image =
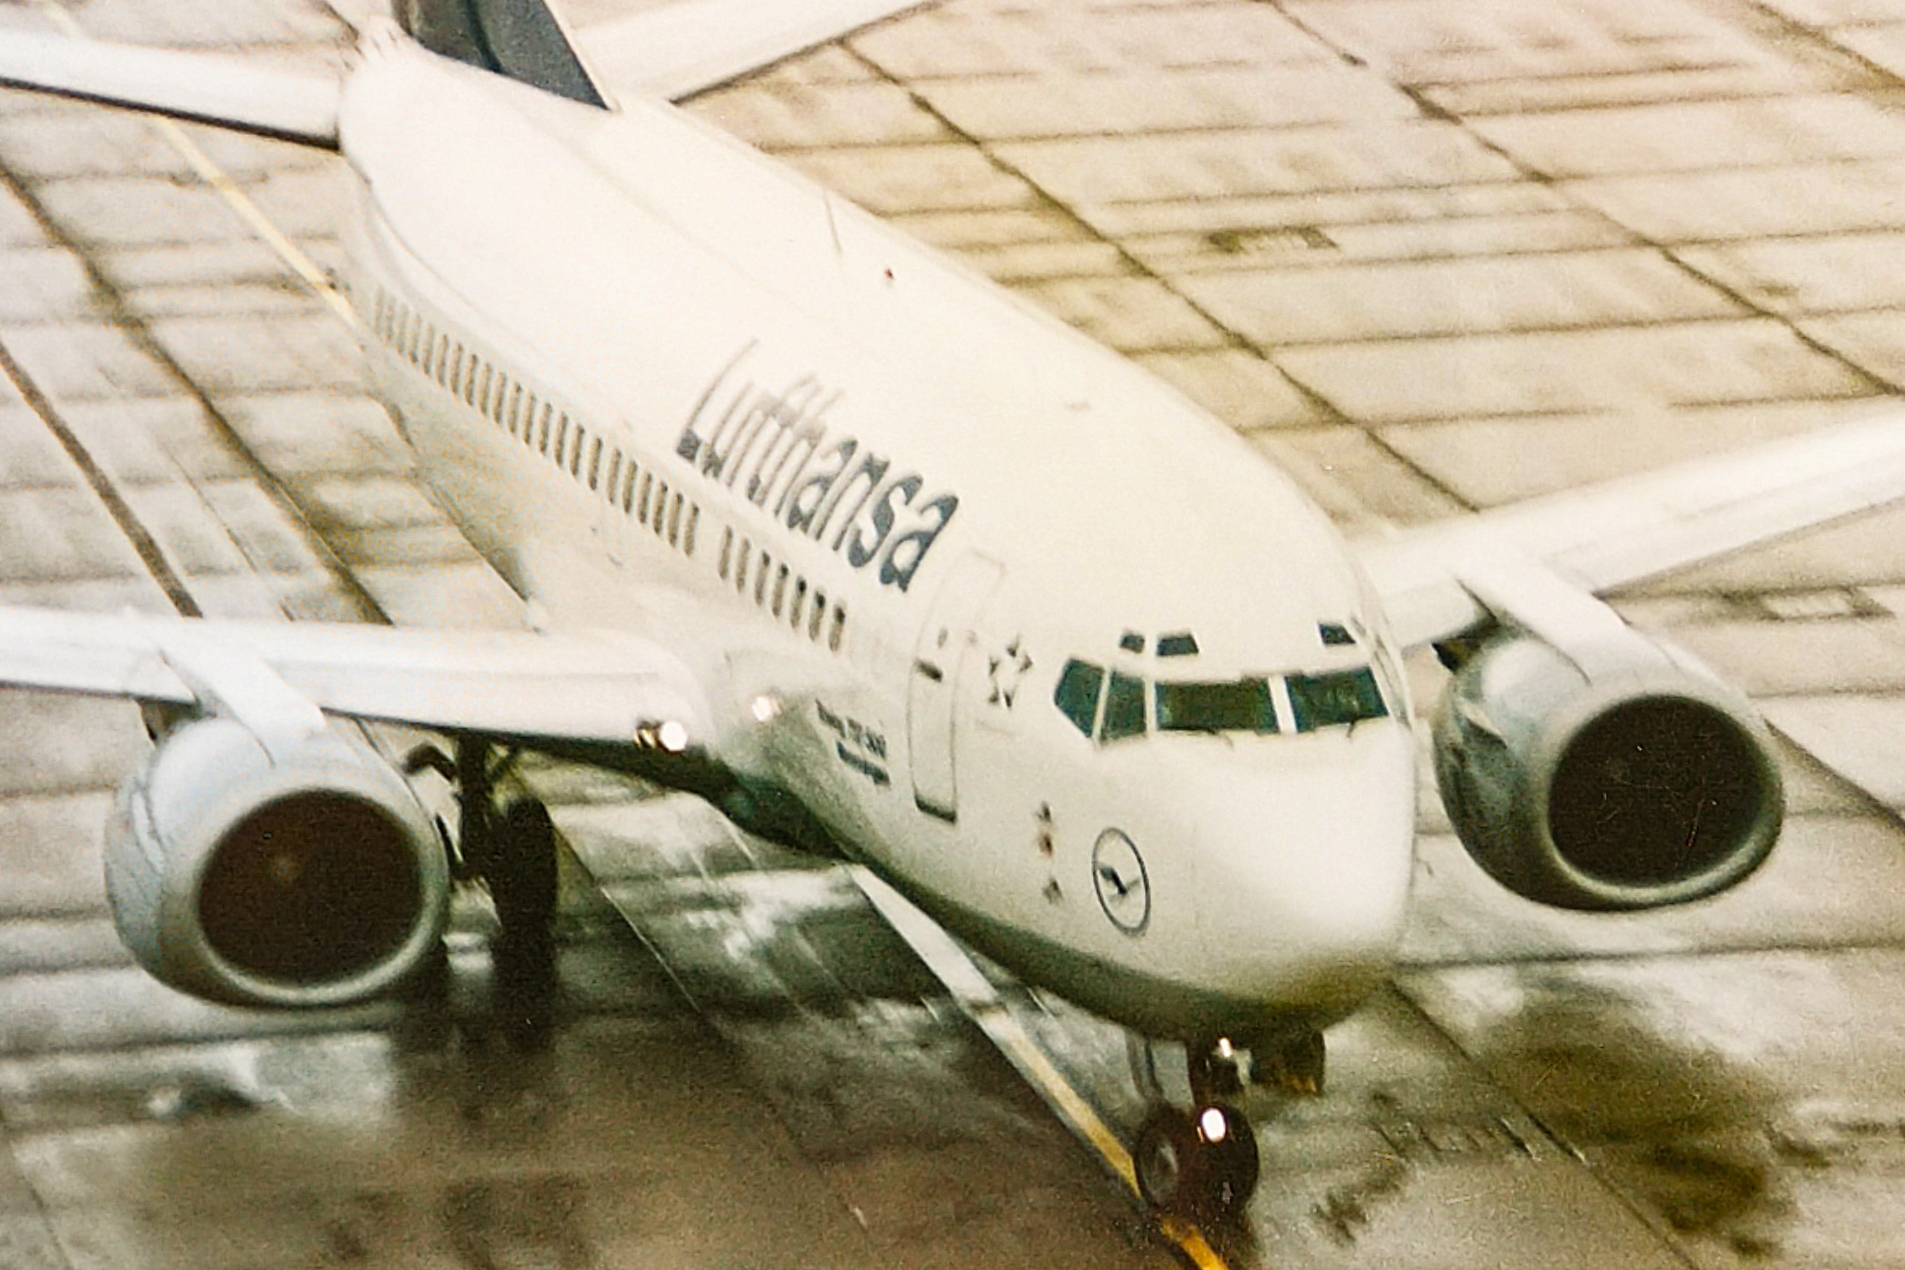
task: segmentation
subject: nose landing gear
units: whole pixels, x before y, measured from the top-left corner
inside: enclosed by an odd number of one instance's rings
[[[1203,1052],[1192,1046],[1186,1053],[1193,1108],[1188,1111],[1161,1100],[1139,1130],[1133,1152],[1134,1173],[1141,1195],[1151,1206],[1205,1218],[1226,1218],[1241,1208],[1254,1190],[1259,1176],[1259,1155],[1253,1127],[1232,1101],[1243,1092],[1239,1058],[1228,1042],[1220,1042]],[[1155,1070],[1147,1065],[1139,1080],[1156,1090]]]
[[[1135,1179],[1143,1199],[1154,1207],[1205,1220],[1228,1220],[1240,1211],[1253,1193],[1261,1173],[1259,1151],[1253,1125],[1237,1104],[1243,1095],[1244,1058],[1226,1039],[1207,1046],[1187,1045],[1186,1062],[1192,1105],[1190,1111],[1164,1101],[1149,1047],[1133,1038],[1133,1072],[1158,1104],[1139,1129],[1132,1153]],[[1307,1032],[1287,1047],[1254,1055],[1253,1082],[1288,1092],[1317,1093],[1322,1086],[1323,1044],[1320,1033]]]
[[[1141,1127],[1133,1154],[1134,1169],[1141,1195],[1152,1206],[1206,1218],[1224,1219],[1239,1211],[1254,1190],[1259,1176],[1259,1156],[1253,1128],[1240,1110],[1227,1104],[1210,1102],[1193,1114],[1170,1104],[1158,1107]]]

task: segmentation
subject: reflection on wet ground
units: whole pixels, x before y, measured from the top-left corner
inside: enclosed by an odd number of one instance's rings
[[[1774,1232],[1790,1208],[1781,1199],[1769,1126],[1782,1107],[1778,1089],[1770,1080],[1686,1039],[1675,1039],[1640,1025],[1632,999],[1617,988],[1582,983],[1559,973],[1524,985],[1524,1006],[1480,1036],[1474,1058],[1498,1077],[1552,1136],[1579,1152],[1592,1152],[1602,1174],[1677,1232],[1723,1240],[1748,1256],[1778,1251]]]
[[[1020,4],[953,0],[695,102],[698,114],[759,143],[1163,374],[1278,456],[1353,530],[1417,522],[1820,425],[1900,384],[1897,84],[1905,9],[1894,3],[1562,0]],[[1141,1220],[838,875],[759,848],[687,803],[569,768],[533,771],[589,869],[568,871],[547,1045],[511,1036],[541,1006],[532,977],[498,1005],[481,900],[462,906],[445,998],[287,1020],[187,1003],[132,970],[104,918],[95,844],[114,786],[144,746],[127,706],[13,693],[0,758],[0,1263],[71,1270],[290,1267],[1105,1267],[1169,1265]],[[1314,1101],[1257,1101],[1266,1179],[1243,1225],[1213,1235],[1237,1267],[1886,1267],[1905,1265],[1905,616],[1905,536],[1895,515],[1727,561],[1618,599],[1623,613],[1689,647],[1755,694],[1778,729],[1793,805],[1781,851],[1736,895],[1682,912],[1615,921],[1535,910],[1482,881],[1424,802],[1414,921],[1395,983],[1333,1032],[1329,1090]],[[406,450],[359,380],[350,336],[135,117],[6,96],[0,102],[0,341],[37,397],[0,392],[0,600],[157,609],[182,593],[213,614],[514,624],[521,610],[420,491]],[[103,34],[329,61],[344,33],[332,10],[294,0],[214,6],[90,0],[84,18]],[[338,188],[326,156],[209,136],[203,142],[270,217],[323,262],[337,258]],[[1039,994],[1008,989],[1009,1007],[1117,1129],[1143,1115],[1121,1035]],[[1425,703],[1443,682],[1427,659],[1411,669]]]

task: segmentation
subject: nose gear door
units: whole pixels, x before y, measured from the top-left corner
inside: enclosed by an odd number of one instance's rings
[[[919,637],[909,678],[908,705],[909,754],[916,807],[951,824],[958,818],[955,755],[959,683],[978,659],[975,649],[978,619],[1003,578],[1003,566],[986,556],[971,552],[957,560],[935,598]]]

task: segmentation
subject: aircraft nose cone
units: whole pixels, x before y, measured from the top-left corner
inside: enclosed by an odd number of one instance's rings
[[[1358,728],[1356,736],[1328,740],[1297,769],[1272,767],[1251,779],[1233,779],[1200,843],[1199,874],[1203,935],[1215,975],[1228,980],[1272,1012],[1335,1017],[1350,1010],[1381,982],[1390,969],[1402,928],[1413,866],[1414,754],[1406,728]]]

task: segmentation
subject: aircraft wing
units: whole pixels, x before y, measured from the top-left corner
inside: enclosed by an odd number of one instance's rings
[[[0,40],[0,85],[26,88],[79,99],[146,110],[327,149],[337,148],[338,80],[332,76],[248,64],[235,58],[189,51],[139,47],[8,28]]]
[[[659,645],[618,635],[422,629],[335,623],[282,623],[99,614],[0,606],[0,684],[222,709],[243,717],[248,710],[277,708],[287,700],[335,715],[520,740],[545,739],[626,746],[638,731],[671,720],[686,725],[691,742],[705,742],[711,727],[700,686],[685,664]]]
[[[922,0],[678,0],[579,28],[574,35],[595,76],[615,90],[640,92],[675,100],[709,89],[901,12],[922,7]]]
[[[1595,595],[1905,499],[1905,414],[1895,410],[1754,448],[1558,493],[1358,543],[1358,552],[1404,645],[1413,647],[1459,636],[1493,617],[1523,619],[1535,611],[1550,611],[1564,589]]]

